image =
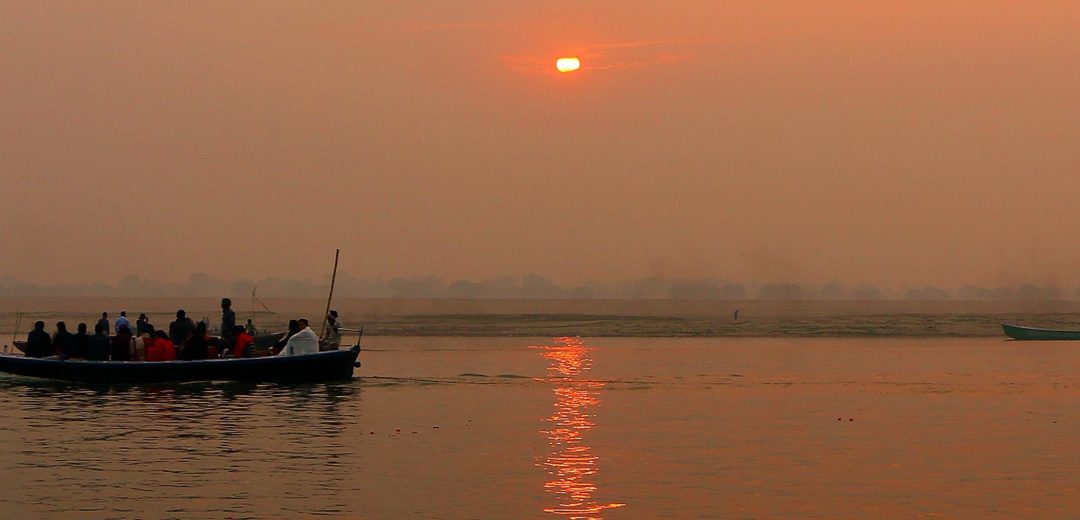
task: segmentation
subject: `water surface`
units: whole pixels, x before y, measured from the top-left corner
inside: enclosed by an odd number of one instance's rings
[[[1028,343],[986,338],[463,338],[373,337],[366,340],[358,379],[346,383],[286,386],[203,383],[167,386],[87,387],[11,377],[0,378],[0,505],[7,516],[26,518],[855,518],[1071,518],[1079,508],[1080,450],[1077,446],[1080,354],[1071,342]]]

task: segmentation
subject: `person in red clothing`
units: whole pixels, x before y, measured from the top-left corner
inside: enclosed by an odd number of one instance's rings
[[[176,361],[176,347],[164,331],[157,331],[153,333],[153,347],[158,353],[159,361]]]
[[[154,333],[154,342],[147,348],[146,361],[172,361],[177,359],[176,350],[174,345],[169,339],[167,335],[164,331],[159,330]]]
[[[252,357],[254,354],[254,340],[251,335],[247,333],[243,325],[234,325],[232,331],[233,344],[229,353],[229,357]]]

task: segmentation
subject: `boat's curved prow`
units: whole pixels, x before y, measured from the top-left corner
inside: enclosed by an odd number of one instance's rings
[[[1056,330],[1023,326],[1005,322],[1001,324],[1005,335],[1015,340],[1033,341],[1080,340],[1080,331],[1074,330]]]

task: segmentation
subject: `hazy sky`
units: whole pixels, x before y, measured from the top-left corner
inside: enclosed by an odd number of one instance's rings
[[[115,281],[128,272],[168,281],[199,271],[226,278],[325,276],[339,246],[344,269],[358,277],[425,275],[469,279],[537,273],[563,283],[648,277],[713,277],[737,281],[937,285],[1041,283],[1077,284],[1080,269],[1080,3],[1073,1],[595,1],[297,2],[93,1],[61,2],[8,0],[0,3],[0,273],[33,282]],[[553,71],[560,55],[580,55],[584,69],[564,76]]]

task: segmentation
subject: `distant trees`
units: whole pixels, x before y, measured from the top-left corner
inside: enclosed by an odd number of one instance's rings
[[[890,297],[908,300],[1004,300],[1051,301],[1071,298],[1080,300],[1080,290],[1066,290],[1058,287],[1027,284],[1011,287],[990,288],[966,286],[953,290],[932,286],[905,289],[898,294],[867,284],[848,286],[838,282],[816,285],[789,283],[774,283],[745,285],[712,279],[666,279],[654,277],[622,282],[590,283],[565,287],[542,275],[508,276],[476,281],[459,279],[448,282],[435,276],[397,277],[386,279],[361,279],[339,271],[334,294],[347,297],[393,298],[511,299],[662,299],[685,300],[877,300]],[[228,295],[234,298],[244,298],[257,288],[259,297],[325,297],[329,280],[271,278],[225,281],[204,273],[193,273],[183,282],[158,282],[133,274],[124,276],[114,285],[99,282],[78,284],[37,285],[24,282],[10,276],[0,277],[0,297],[56,296],[61,297],[96,296],[149,297],[217,297]]]

